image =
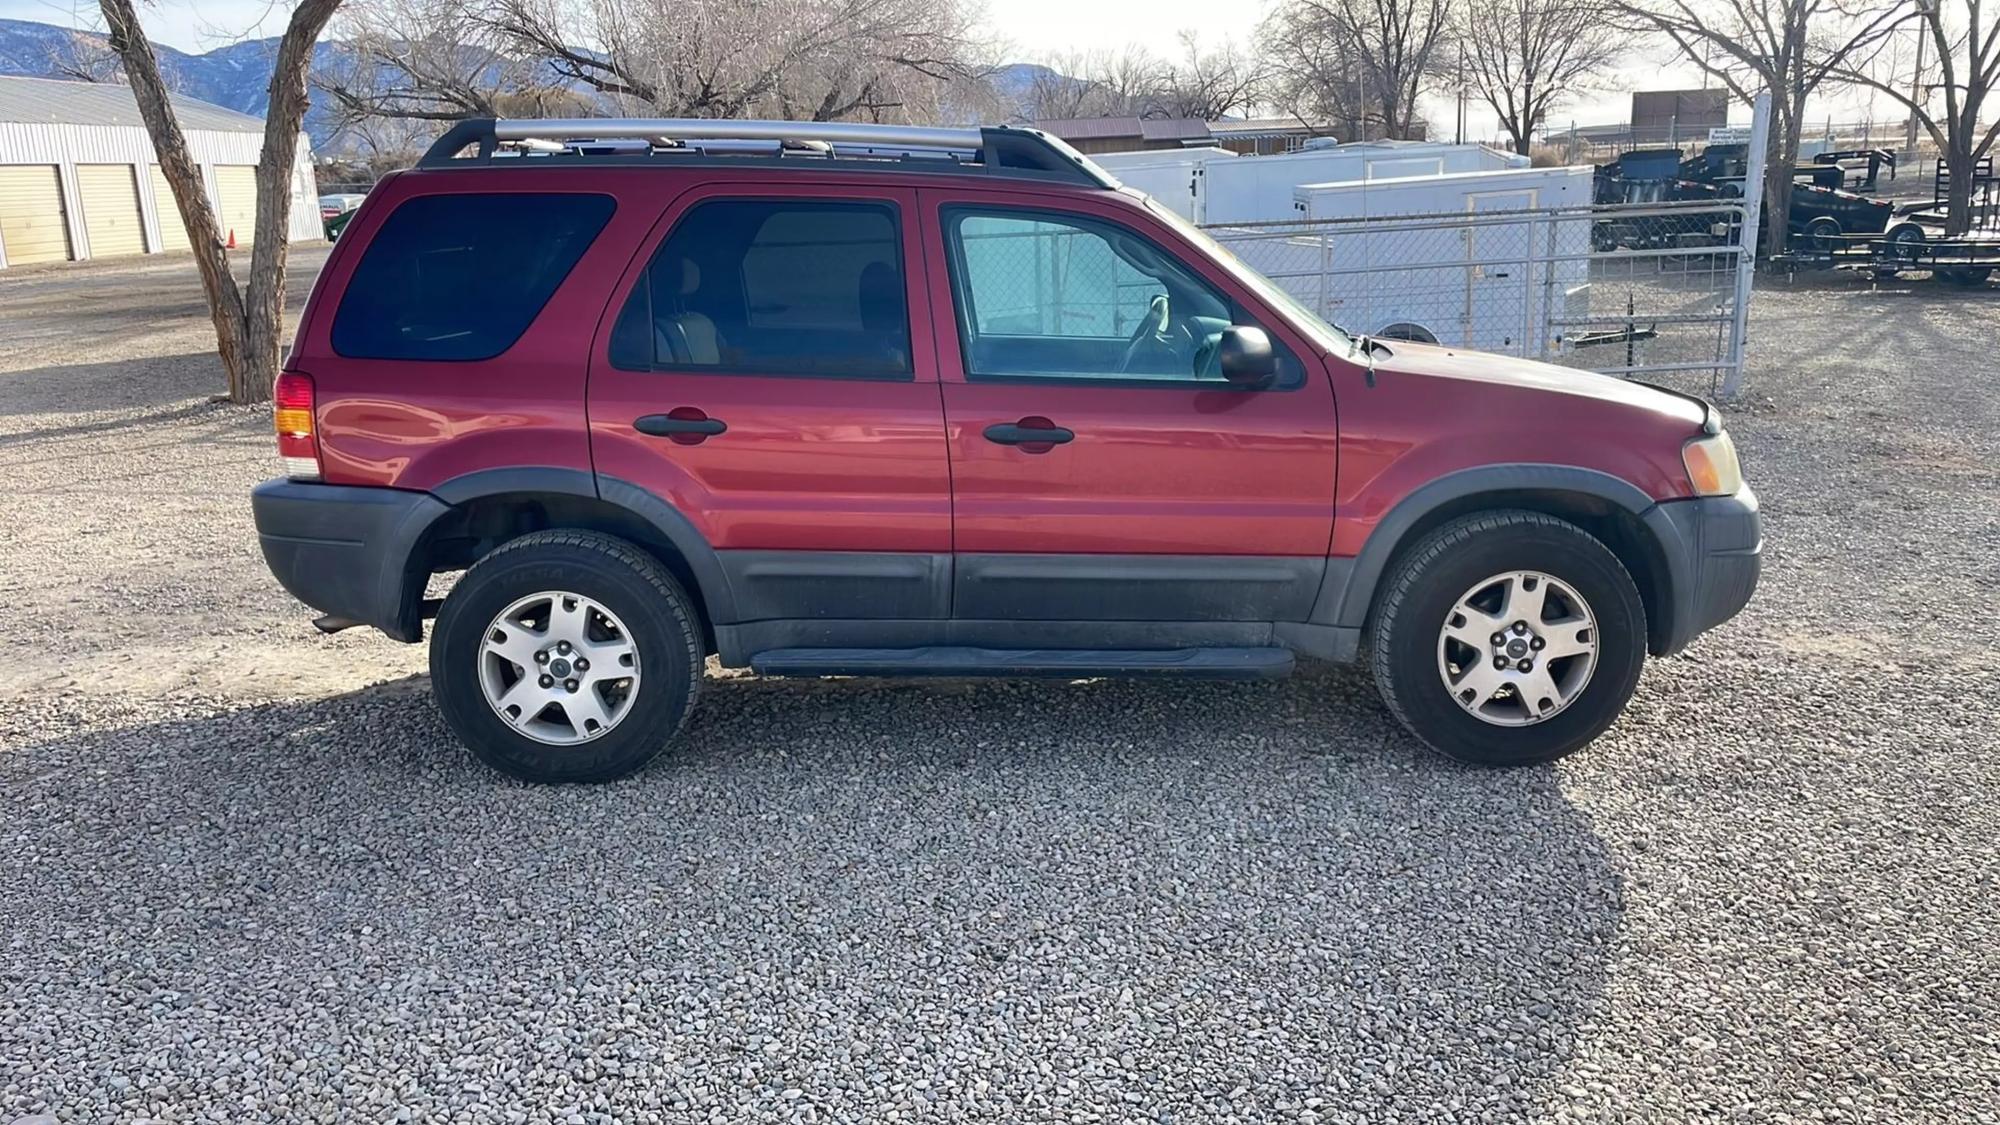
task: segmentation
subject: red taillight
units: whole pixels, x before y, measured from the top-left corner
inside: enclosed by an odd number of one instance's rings
[[[310,376],[294,372],[282,372],[273,387],[274,418],[278,447],[288,477],[297,480],[317,480],[321,476],[314,417],[314,388]]]

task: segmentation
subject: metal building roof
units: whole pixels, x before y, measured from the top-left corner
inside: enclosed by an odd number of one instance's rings
[[[126,85],[23,77],[0,77],[0,122],[108,126],[145,126],[132,92]],[[171,97],[181,128],[220,131],[263,132],[264,120],[175,94]]]

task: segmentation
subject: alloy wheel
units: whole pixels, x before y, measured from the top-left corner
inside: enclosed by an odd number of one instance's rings
[[[1469,588],[1444,616],[1437,647],[1438,672],[1447,692],[1461,708],[1481,721],[1498,726],[1521,727],[1543,722],[1560,713],[1583,693],[1596,669],[1598,650],[1597,622],[1586,600],[1570,584],[1538,571],[1513,571],[1488,577]]]
[[[637,649],[623,623],[608,608],[591,599],[566,591],[545,591],[522,597],[497,614],[486,630],[478,654],[480,686],[487,702],[505,722],[527,737],[550,746],[587,743],[609,732],[631,712],[641,682]]]

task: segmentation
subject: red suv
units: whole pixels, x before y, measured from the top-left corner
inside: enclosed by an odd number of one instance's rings
[[[323,267],[275,393],[285,475],[252,493],[268,565],[328,630],[364,623],[412,643],[433,615],[432,686],[450,726],[486,762],[525,779],[598,781],[636,769],[676,735],[699,691],[705,657],[775,675],[1282,676],[1298,654],[1340,662],[1366,655],[1387,705],[1421,740],[1458,759],[1507,764],[1546,761],[1584,746],[1612,722],[1634,690],[1646,653],[1671,654],[1745,605],[1759,575],[1760,519],[1716,410],[1699,400],[1609,377],[1443,347],[1351,336],[1320,320],[1186,223],[1045,135],[1018,128],[932,129],[767,122],[476,120],[457,125],[413,168],[378,184]],[[425,597],[431,575],[463,571],[442,604]]]

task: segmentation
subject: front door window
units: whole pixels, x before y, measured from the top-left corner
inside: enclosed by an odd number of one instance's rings
[[[943,214],[951,248],[965,372],[969,381],[1051,380],[1119,383],[1226,384],[1215,357],[1222,334],[1239,316],[1232,302],[1149,241],[1115,225],[1083,217],[1020,211],[947,208]]]

